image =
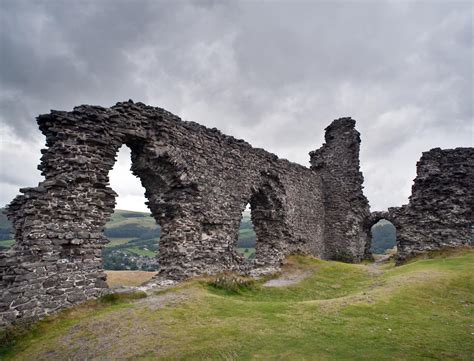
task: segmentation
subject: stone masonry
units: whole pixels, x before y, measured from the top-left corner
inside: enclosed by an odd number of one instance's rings
[[[8,207],[7,214],[13,224],[16,242],[10,250],[0,253],[0,326],[21,320],[34,319],[86,300],[96,298],[108,292],[101,256],[103,248],[108,241],[103,234],[106,221],[113,212],[116,194],[109,186],[108,175],[114,164],[117,151],[124,143],[131,149],[133,173],[141,180],[151,213],[161,228],[159,261],[160,269],[155,281],[178,280],[197,275],[231,271],[254,275],[276,270],[287,255],[297,253],[307,254],[322,258],[355,262],[369,257],[370,240],[367,229],[377,216],[370,214],[368,202],[362,191],[363,177],[359,170],[359,135],[351,118],[336,119],[326,130],[326,142],[321,149],[311,152],[311,169],[292,163],[247,143],[192,122],[187,122],[162,109],[128,101],[109,108],[83,105],[70,112],[55,111],[37,118],[40,129],[47,138],[39,168],[46,179],[34,188],[24,188]],[[464,244],[464,236],[467,219],[472,222],[472,194],[465,190],[472,177],[472,150],[428,152],[419,164],[419,173],[409,205],[385,214],[399,229],[401,255],[449,244]],[[251,206],[251,217],[257,237],[256,258],[250,265],[235,251],[241,215],[248,202]],[[433,205],[439,206],[439,211],[428,213]]]
[[[359,169],[360,134],[355,128],[355,120],[348,118],[342,118],[335,121],[326,128],[325,139],[325,144],[319,149],[310,153],[311,169],[321,176],[324,185],[322,189],[326,217],[325,218],[326,240],[325,254],[326,258],[331,259],[351,262],[360,261],[364,258],[370,258],[370,236],[365,230],[364,226],[370,214],[369,202],[363,193],[363,176]]]
[[[474,148],[460,148],[443,150],[438,147],[423,154],[417,165],[417,175],[414,182],[408,204],[401,207],[390,208],[385,212],[374,212],[369,219],[367,230],[381,219],[386,219],[393,223],[397,231],[397,252],[396,259],[399,264],[409,258],[425,252],[444,248],[469,246],[471,239],[471,228],[474,224]]]

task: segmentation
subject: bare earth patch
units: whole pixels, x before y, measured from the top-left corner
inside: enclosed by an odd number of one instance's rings
[[[89,318],[70,328],[66,334],[58,338],[53,347],[45,347],[42,352],[35,355],[35,360],[124,360],[141,354],[144,348],[155,353],[159,353],[161,348],[158,341],[159,337],[160,323],[159,319],[147,319],[141,310],[134,308],[130,308]],[[24,354],[19,360],[29,360],[29,356]]]
[[[128,286],[126,287],[134,286],[138,286],[150,280],[157,272],[135,271],[106,271],[107,277],[107,282],[109,287],[113,287]]]
[[[149,310],[154,311],[166,307],[172,307],[176,305],[189,299],[191,296],[192,291],[188,289],[183,289],[183,290],[155,295],[152,295],[137,302],[137,304],[145,307]]]
[[[383,255],[377,255],[375,258],[375,262],[372,263],[367,266],[367,270],[373,275],[376,276],[381,275],[385,272],[381,269],[381,266],[388,264],[390,262],[394,255],[390,254],[385,254]]]

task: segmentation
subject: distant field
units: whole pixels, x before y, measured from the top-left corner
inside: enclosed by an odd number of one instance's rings
[[[115,210],[110,219],[107,223],[107,227],[110,228],[116,227],[122,225],[130,224],[134,224],[145,227],[150,228],[155,228],[157,224],[154,218],[149,213],[129,211],[123,210]]]
[[[113,247],[119,245],[125,244],[134,239],[133,237],[123,238],[108,237],[108,238],[110,242],[105,246],[108,247]]]
[[[239,236],[254,236],[255,234],[254,230],[251,228],[243,228],[245,229],[240,229],[239,232]]]
[[[247,259],[248,259],[253,255],[255,254],[255,248],[237,248],[238,252],[242,254]]]
[[[8,239],[10,240],[0,240],[0,247],[7,247],[5,248],[11,247],[14,243],[15,241],[12,239]]]
[[[152,251],[146,249],[142,249],[137,247],[131,247],[126,249],[130,250],[129,251],[139,256],[148,257],[156,257],[156,253]]]

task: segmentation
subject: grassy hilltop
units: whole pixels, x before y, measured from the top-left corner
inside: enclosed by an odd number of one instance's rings
[[[458,250],[396,267],[391,264],[377,264],[357,265],[318,260],[310,257],[290,257],[277,283],[284,287],[265,287],[265,280],[253,281],[229,275],[225,276],[193,279],[173,289],[149,294],[137,293],[127,296],[112,296],[64,311],[59,315],[41,322],[28,332],[11,334],[9,342],[0,353],[0,358],[7,360],[30,360],[33,355],[36,360],[75,359],[254,360],[471,360],[474,353],[474,330],[473,317],[474,291],[474,250]],[[297,281],[293,284],[285,284],[285,280]]]

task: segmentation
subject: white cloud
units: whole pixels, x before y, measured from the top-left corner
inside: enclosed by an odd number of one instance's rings
[[[18,192],[19,188],[35,186],[44,178],[37,169],[41,155],[40,149],[45,145],[41,140],[36,138],[24,140],[15,135],[7,124],[0,124],[0,172],[1,176],[0,181],[0,206],[3,206],[10,202]]]
[[[130,169],[131,165],[130,150],[127,146],[122,146],[119,151],[117,156],[117,160],[113,168],[109,173],[110,187],[119,195],[116,199],[116,208],[128,210],[148,212],[149,210],[145,203],[146,199],[144,195],[145,191],[138,177],[133,175]]]

